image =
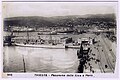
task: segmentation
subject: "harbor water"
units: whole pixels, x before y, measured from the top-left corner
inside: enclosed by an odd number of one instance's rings
[[[73,73],[77,72],[79,64],[79,61],[77,57],[77,49],[56,49],[40,48],[34,48],[26,47],[10,46],[4,46],[3,49],[3,71],[6,72],[33,72],[50,73],[61,73],[59,72],[66,73]]]

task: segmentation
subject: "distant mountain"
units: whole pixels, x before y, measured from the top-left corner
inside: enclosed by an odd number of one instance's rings
[[[6,18],[4,20],[4,27],[8,27],[9,25],[12,26],[22,26],[37,27],[35,28],[42,27],[54,27],[58,26],[56,27],[60,26],[67,27],[72,27],[78,25],[90,25],[95,24],[99,22],[99,23],[103,23],[103,22],[107,24],[108,23],[114,22],[113,23],[117,20],[115,20],[116,18],[114,14],[98,14],[94,15],[88,14],[86,15],[76,15],[60,16],[49,17],[35,16],[20,17],[16,17]],[[70,26],[71,25],[73,26]]]
[[[42,26],[47,26],[54,25],[52,23],[47,20],[48,19],[44,17],[34,16],[31,17],[31,16],[27,17],[19,17],[5,18],[4,21],[4,25],[7,26],[9,25],[14,26],[29,26],[34,27],[35,26],[39,26],[44,27]]]
[[[92,18],[108,18],[115,19],[116,18],[114,14],[98,14],[94,15],[86,15],[87,17]]]
[[[115,18],[115,14],[87,14],[85,15],[73,15],[63,16],[59,16],[49,17],[52,18],[56,18],[57,20],[57,18],[61,19],[70,18]]]

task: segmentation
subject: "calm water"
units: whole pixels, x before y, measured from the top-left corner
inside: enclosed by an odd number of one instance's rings
[[[38,72],[47,73],[51,72],[55,73],[57,72],[68,73],[77,72],[78,67],[79,63],[77,56],[77,49],[54,49],[38,48],[21,47],[10,47],[6,46],[3,48],[4,50],[3,56],[4,60],[4,72],[24,72],[24,69],[26,69],[26,72]],[[23,58],[25,62],[25,66],[23,63]]]

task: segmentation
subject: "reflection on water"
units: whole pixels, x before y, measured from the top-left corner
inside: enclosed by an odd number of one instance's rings
[[[4,47],[4,71],[7,72],[23,72],[24,70],[23,57],[25,61],[25,68],[27,72],[39,72],[46,73],[53,72],[53,73],[57,72],[68,73],[77,72],[77,70],[79,63],[77,57],[77,50],[75,49],[53,49],[37,48],[20,47],[6,47],[8,46]]]

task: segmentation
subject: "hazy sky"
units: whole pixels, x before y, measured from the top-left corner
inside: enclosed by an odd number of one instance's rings
[[[31,2],[3,2],[2,6],[3,12],[3,18],[8,17],[24,16],[42,16],[46,17],[57,16],[74,15],[78,15],[93,14],[103,14],[112,13],[116,13],[116,3],[114,2],[104,3],[106,2],[102,3],[104,2],[99,3],[101,2],[97,3],[99,2],[88,2],[90,3],[86,2],[33,2],[35,3]]]

